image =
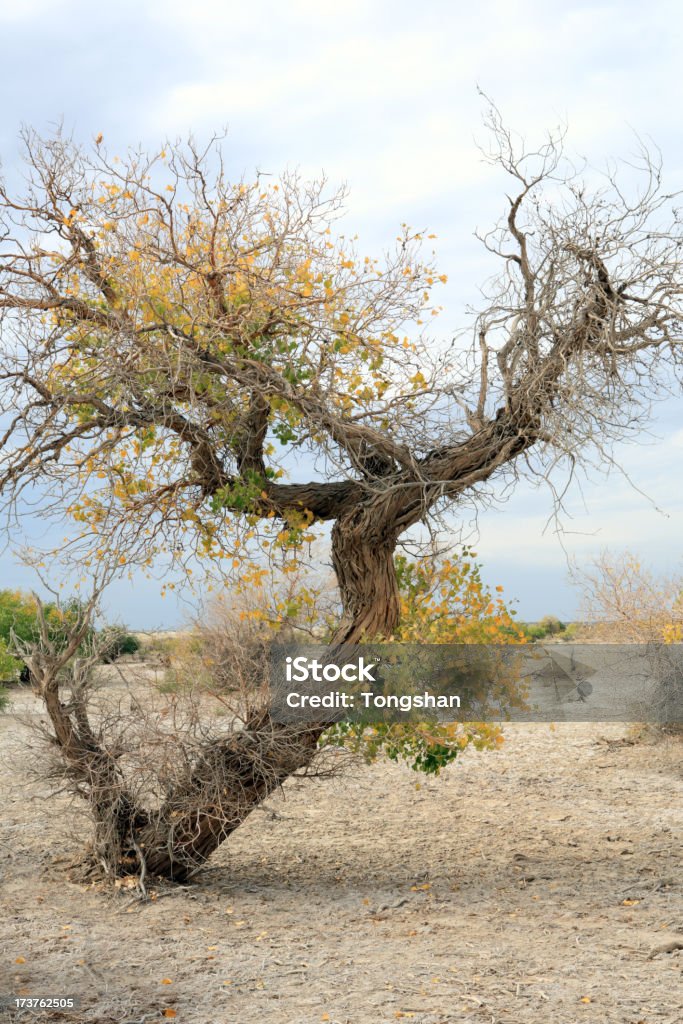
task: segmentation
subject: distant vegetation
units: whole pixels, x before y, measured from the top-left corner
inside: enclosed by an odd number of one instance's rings
[[[552,615],[547,615],[536,623],[526,623],[520,624],[525,636],[530,640],[539,640],[551,636],[556,636],[560,634],[566,634],[571,635],[571,626],[564,623],[556,617]]]
[[[25,676],[26,667],[23,661],[13,653],[17,641],[21,644],[38,643],[40,633],[37,602],[34,596],[18,590],[0,590],[0,711],[7,703],[7,692],[1,683],[17,682]],[[58,646],[66,640],[69,630],[78,617],[80,605],[76,598],[59,605],[55,602],[46,602],[43,607],[50,640]],[[98,634],[93,628],[90,632],[90,639],[99,638],[103,648],[102,661],[109,664],[125,654],[133,653],[139,649],[139,641],[121,627],[107,627]]]
[[[123,656],[137,653],[141,645],[138,639],[121,627],[109,627],[102,631],[101,637],[105,645],[101,660],[106,664],[111,664]]]

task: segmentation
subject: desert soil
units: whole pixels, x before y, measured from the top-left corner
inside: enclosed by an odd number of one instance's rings
[[[678,740],[628,745],[622,727],[590,724],[508,726],[500,753],[467,753],[437,779],[423,781],[406,768],[388,763],[359,768],[344,778],[292,783],[251,818],[216,856],[195,886],[160,890],[145,904],[128,888],[113,893],[69,881],[67,865],[78,851],[75,819],[65,796],[46,802],[44,789],[28,776],[27,734],[16,711],[39,712],[25,692],[0,722],[0,993],[78,996],[82,1004],[77,1012],[10,1015],[7,1019],[124,1024],[170,1019],[189,1024],[382,1024],[403,1019],[419,1024],[559,1024],[580,1022],[666,1024],[683,1021],[683,913],[683,870],[680,839],[683,822],[683,746]]]

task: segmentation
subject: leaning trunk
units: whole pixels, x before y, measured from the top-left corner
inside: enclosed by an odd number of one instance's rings
[[[266,712],[248,723],[240,733],[207,751],[185,786],[169,796],[162,807],[137,834],[134,847],[128,852],[131,864],[143,857],[145,869],[150,873],[182,881],[197,870],[209,857],[273,791],[294,773],[308,767],[315,756],[325,726],[275,724]],[[333,639],[333,644],[354,643],[364,639],[390,636],[397,626],[400,608],[398,588],[393,558],[395,541],[391,533],[372,523],[359,510],[336,522],[333,532],[333,557],[343,605],[342,619]]]
[[[54,741],[80,794],[87,797],[95,823],[96,859],[116,876],[162,877],[182,882],[194,874],[226,838],[291,775],[309,767],[316,754],[325,725],[274,723],[267,708],[253,715],[239,731],[207,745],[183,775],[178,778],[157,809],[143,808],[127,789],[116,758],[93,733],[88,722],[85,693],[73,694],[69,706],[60,700],[56,674],[42,690],[54,731]],[[396,535],[361,505],[338,519],[333,530],[333,557],[344,611],[332,644],[352,643],[393,634],[399,619],[399,595],[393,559]]]
[[[169,796],[160,810],[139,830],[129,855],[132,862],[141,857],[147,872],[181,881],[194,873],[264,800],[291,775],[308,767],[315,756],[325,725],[277,725],[266,712],[251,720],[239,734],[207,751],[185,786]],[[400,602],[394,563],[395,536],[380,523],[373,522],[361,508],[338,520],[333,530],[333,556],[343,607],[342,619],[332,641],[335,645],[391,635],[399,622]]]
[[[223,841],[229,837],[261,803],[295,772],[307,768],[316,753],[318,740],[322,730],[318,727],[275,724],[265,712],[246,724],[240,732],[209,747],[194,767],[191,775],[178,784],[155,813],[151,814],[144,827],[136,831],[134,844],[129,842],[128,856],[135,862],[136,873],[142,866],[151,875],[182,881],[194,874]]]

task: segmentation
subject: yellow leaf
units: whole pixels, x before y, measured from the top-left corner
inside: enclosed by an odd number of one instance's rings
[[[26,962],[24,957],[20,956],[15,959],[15,963],[19,964],[23,964]]]
[[[166,1008],[163,1012],[163,1016],[166,1018],[174,1018],[178,1015],[175,1010],[171,1008]]]
[[[172,979],[168,978],[164,978],[163,980],[162,978],[161,984],[168,985],[172,984],[173,983]]]
[[[637,905],[640,901],[641,900],[635,899],[625,899],[621,902],[623,906],[632,906]]]
[[[591,1003],[591,998],[587,996],[585,996],[581,998],[581,1002],[586,1004]]]

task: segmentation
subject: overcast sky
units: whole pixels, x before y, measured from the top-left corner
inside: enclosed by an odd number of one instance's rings
[[[163,137],[228,129],[228,167],[237,175],[257,169],[276,173],[290,166],[349,185],[348,226],[359,233],[367,251],[392,241],[400,221],[438,233],[439,268],[450,276],[441,328],[446,337],[463,324],[464,305],[477,302],[477,284],[490,268],[472,233],[491,224],[503,210],[505,183],[481,162],[475,139],[482,138],[479,86],[495,99],[510,124],[531,140],[562,120],[569,125],[569,147],[599,167],[607,157],[631,155],[637,132],[661,147],[670,183],[683,185],[683,142],[680,131],[683,8],[675,2],[619,3],[488,2],[472,3],[356,0],[334,3],[287,0],[283,3],[239,3],[231,0],[142,0],[96,5],[78,0],[0,0],[2,118],[0,148],[6,175],[17,174],[17,130],[24,121],[45,132],[57,121],[84,141],[104,132],[110,152],[140,141],[154,146]],[[681,565],[683,425],[680,401],[661,409],[648,446],[623,452],[623,462],[644,496],[616,476],[591,482],[572,501],[573,518],[561,544],[552,528],[543,533],[551,508],[549,494],[522,487],[503,510],[482,515],[477,548],[492,583],[502,582],[527,619],[551,612],[570,618],[576,611],[576,595],[567,583],[566,550],[581,560],[602,547],[632,548],[657,568]],[[158,585],[142,580],[118,586],[109,601],[112,613],[138,628],[175,625],[186,611],[160,598]],[[0,587],[31,584],[7,553],[0,557]]]

